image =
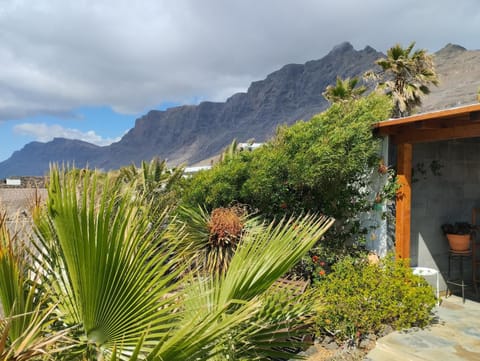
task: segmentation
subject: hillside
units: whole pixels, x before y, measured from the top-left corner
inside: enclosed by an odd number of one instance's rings
[[[225,102],[203,102],[195,106],[180,106],[161,111],[153,110],[136,120],[135,126],[118,142],[104,148],[75,140],[57,139],[47,143],[32,142],[0,164],[0,178],[13,175],[42,175],[48,168],[49,162],[54,161],[75,163],[78,167],[90,166],[105,169],[116,168],[158,155],[173,165],[185,162],[192,164],[217,154],[235,138],[241,142],[253,138],[258,142],[264,141],[273,135],[277,126],[281,124],[291,124],[300,119],[308,119],[313,115],[324,110],[329,105],[321,94],[328,85],[334,83],[336,76],[349,77],[360,75],[373,66],[375,60],[384,55],[369,46],[362,50],[355,50],[350,43],[342,43],[334,48],[323,58],[302,64],[289,64],[270,74],[263,80],[252,83],[247,92],[234,94]],[[480,79],[480,51],[469,51],[459,46],[449,44],[434,55],[440,79],[440,87],[432,89],[432,94],[425,100],[423,110],[439,109],[474,102]]]

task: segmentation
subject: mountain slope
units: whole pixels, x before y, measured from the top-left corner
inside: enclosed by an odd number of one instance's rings
[[[83,167],[91,162],[92,160],[97,158],[102,148],[84,141],[60,138],[56,138],[48,143],[35,142],[27,143],[20,151],[15,151],[9,159],[0,164],[0,177],[3,178],[10,176],[35,175],[43,175],[49,168],[49,164],[55,162],[67,165],[67,163],[74,164]]]
[[[438,87],[433,87],[430,95],[423,101],[422,111],[429,111],[458,106],[464,104],[477,103],[477,92],[480,86],[480,50],[468,50],[458,45],[448,44],[435,54],[435,63],[440,83]]]
[[[272,135],[279,124],[291,124],[300,119],[307,119],[329,106],[321,94],[329,83],[333,82],[338,74],[344,77],[360,74],[372,66],[374,60],[382,55],[369,47],[358,52],[348,42],[335,47],[324,59],[308,62],[304,65],[290,64],[271,74],[264,80],[252,83],[247,92],[235,94],[224,103],[203,102],[197,106],[185,106],[173,108],[163,111],[152,111],[136,121],[135,127],[126,134],[119,143],[113,144],[98,165],[104,168],[115,168],[132,161],[137,163],[143,159],[149,159],[156,154],[169,160],[172,165],[183,162],[194,163],[217,153],[235,138],[242,142],[254,137],[256,141],[263,141]]]
[[[301,64],[289,64],[270,74],[264,80],[253,82],[246,93],[237,93],[224,102],[204,102],[195,106],[180,106],[161,111],[153,110],[136,120],[135,126],[118,142],[106,147],[100,147],[73,140],[56,140],[46,143],[31,143],[0,164],[0,178],[13,175],[42,175],[47,169],[50,161],[74,162],[79,167],[89,166],[105,169],[117,168],[134,162],[138,164],[143,159],[148,160],[157,155],[168,160],[170,165],[186,162],[191,164],[210,157],[218,153],[235,138],[241,142],[253,138],[258,142],[264,141],[274,134],[276,127],[281,124],[291,124],[300,119],[308,119],[313,115],[324,110],[328,105],[321,94],[328,85],[334,83],[337,75],[343,78],[360,75],[373,66],[375,60],[385,55],[369,47],[357,52],[350,43],[342,43],[321,59]],[[459,46],[450,44],[434,55],[441,86],[432,89],[431,95],[425,99],[423,110],[439,109],[474,102],[480,79],[480,51],[468,51]]]

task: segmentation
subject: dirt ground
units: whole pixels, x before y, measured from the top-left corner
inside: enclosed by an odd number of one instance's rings
[[[2,188],[0,191],[0,210],[6,211],[9,218],[13,218],[18,212],[21,215],[28,212],[33,201],[36,195],[40,196],[41,200],[45,201],[47,194],[47,189],[21,188]]]
[[[355,348],[340,347],[337,349],[329,349],[323,345],[319,344],[316,344],[310,348],[304,354],[309,356],[305,359],[308,361],[359,361],[364,360],[365,356],[369,351],[375,347],[375,341],[369,341],[368,343],[364,344],[364,348],[353,347]]]

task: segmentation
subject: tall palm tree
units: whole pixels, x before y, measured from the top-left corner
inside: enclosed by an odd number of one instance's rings
[[[337,76],[335,86],[331,85],[327,86],[326,90],[322,94],[330,103],[345,102],[350,100],[357,99],[363,95],[367,89],[364,85],[357,87],[359,80],[357,77],[343,79]]]
[[[188,235],[183,228],[177,229],[177,237],[169,237],[169,242],[157,242],[170,229],[164,225],[171,221],[163,214],[165,222],[151,222],[145,208],[149,203],[139,204],[133,183],[129,188],[107,176],[100,180],[97,173],[65,172],[53,167],[48,188],[49,199],[43,211],[34,211],[37,238],[32,240],[33,250],[29,255],[29,262],[1,262],[8,250],[5,233],[0,233],[0,264],[6,271],[1,273],[0,291],[2,304],[8,315],[0,324],[0,355],[14,355],[5,360],[18,361],[12,349],[27,344],[19,341],[26,335],[35,335],[33,345],[45,346],[44,354],[56,352],[54,360],[192,360],[247,360],[263,359],[283,352],[274,348],[283,342],[271,342],[290,329],[295,333],[297,323],[303,322],[309,302],[303,302],[284,308],[280,306],[290,304],[287,298],[276,300],[277,295],[269,291],[273,283],[290,268],[318,241],[333,222],[331,218],[307,216],[261,227],[247,232],[238,246],[226,272],[210,277],[194,272],[185,275],[188,265],[182,263],[185,241]],[[17,291],[18,274],[27,274],[29,278],[19,284],[26,287],[36,279],[34,297],[27,297],[28,293]],[[25,314],[27,306],[32,322],[22,322],[17,333],[12,333],[12,322]],[[23,296],[26,305],[19,309],[12,308],[21,301]],[[30,360],[44,360],[43,356],[32,354]],[[47,340],[52,341],[53,346],[40,343]],[[71,349],[64,350],[69,339]],[[47,339],[58,334],[58,339]]]
[[[392,98],[394,104],[393,113],[393,117],[401,117],[411,115],[415,108],[422,104],[422,97],[430,93],[429,84],[438,85],[438,78],[436,73],[432,55],[429,55],[425,49],[413,50],[416,42],[412,42],[408,47],[404,48],[398,43],[387,51],[387,57],[378,59],[376,63],[382,69],[378,72],[372,71],[367,73],[365,77],[378,80],[377,88],[383,91]]]

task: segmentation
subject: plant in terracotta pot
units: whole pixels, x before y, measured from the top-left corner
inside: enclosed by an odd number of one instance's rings
[[[455,222],[457,223],[450,224],[448,223],[441,226],[443,232],[446,236],[449,242],[450,250],[463,252],[470,250],[470,239],[471,233],[473,229],[472,225],[466,222]]]

